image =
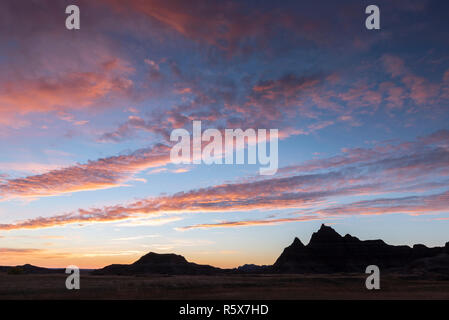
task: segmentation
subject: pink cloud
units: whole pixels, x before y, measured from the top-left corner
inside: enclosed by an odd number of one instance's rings
[[[101,189],[119,186],[132,177],[135,173],[149,168],[163,166],[169,162],[169,148],[164,145],[158,145],[152,148],[137,150],[131,154],[100,159],[83,164],[78,164],[50,171],[37,175],[14,179],[9,179],[0,184],[0,196],[4,199],[19,197],[30,197],[32,198],[59,195],[58,194]]]
[[[166,213],[206,212],[218,212],[298,208],[313,213],[328,216],[335,214],[370,214],[436,212],[448,210],[447,192],[431,196],[409,196],[401,198],[368,200],[342,206],[329,205],[330,201],[336,197],[347,196],[380,195],[391,192],[405,193],[438,190],[446,186],[449,179],[449,152],[446,147],[449,135],[445,130],[418,139],[413,142],[376,146],[372,149],[347,149],[342,155],[279,170],[284,176],[265,179],[254,179],[238,183],[223,184],[169,195],[149,198],[136,201],[128,205],[118,205],[79,211],[46,218],[38,218],[0,225],[0,229],[5,230],[48,227],[74,223],[85,223],[122,220],[139,216]],[[129,157],[99,160],[84,168],[94,182],[98,183],[97,178],[94,174],[98,168],[104,168],[103,177],[112,178],[112,184],[123,179],[122,173],[153,165],[163,159],[142,157],[134,155]],[[14,182],[9,189],[14,193],[35,192],[32,187],[41,192],[48,192],[48,185],[41,191],[35,181],[41,182],[42,176],[37,176],[29,181]],[[56,185],[62,183],[51,175],[43,176]],[[56,189],[60,193],[68,188],[63,184]],[[442,181],[435,184],[435,177]]]
[[[272,225],[276,225],[284,223],[298,222],[305,221],[321,220],[322,218],[316,216],[310,215],[306,216],[274,219],[254,220],[228,221],[226,221],[217,223],[203,224],[192,225],[179,228],[181,230],[197,229],[210,228],[219,228],[240,227],[251,226]]]

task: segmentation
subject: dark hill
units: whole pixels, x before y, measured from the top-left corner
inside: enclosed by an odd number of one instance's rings
[[[174,254],[159,254],[151,252],[143,256],[132,264],[113,264],[91,272],[95,275],[133,275],[156,274],[181,275],[245,274],[278,273],[343,273],[348,272],[363,273],[368,265],[376,265],[383,271],[394,271],[403,273],[424,275],[436,273],[445,278],[449,278],[449,242],[443,247],[430,248],[422,244],[417,244],[412,247],[387,245],[383,240],[369,240],[363,241],[349,234],[342,236],[330,227],[323,224],[319,230],[313,234],[309,243],[305,245],[296,237],[290,246],[286,247],[272,266],[260,266],[249,264],[232,269],[222,269],[207,265],[200,265],[187,261],[183,256]],[[42,268],[30,265],[12,267],[0,267],[0,272],[16,274],[64,273],[64,269],[52,269]]]
[[[111,265],[93,272],[93,274],[135,275],[144,274],[180,274],[195,275],[227,273],[248,274],[273,273],[323,273],[348,272],[363,273],[368,265],[377,265],[382,270],[424,274],[430,272],[449,274],[449,243],[444,247],[429,248],[421,244],[414,245],[413,247],[388,245],[383,240],[369,240],[363,241],[349,234],[342,236],[332,228],[323,224],[319,230],[313,234],[309,243],[305,246],[297,237],[290,246],[286,247],[273,266],[244,265],[231,270],[221,269],[206,265],[200,265],[189,262],[182,256],[173,254],[165,254],[149,253],[130,265]]]
[[[271,265],[261,265],[263,266],[252,264],[246,264],[233,269],[232,268],[232,272],[241,274],[239,273],[246,274],[244,273],[251,274],[255,274],[266,273],[270,271],[271,269]]]
[[[91,274],[102,275],[106,274],[123,275],[154,274],[184,274],[188,275],[211,274],[222,272],[224,270],[207,265],[200,265],[189,262],[182,256],[174,254],[159,254],[151,252],[142,257],[134,263],[127,265],[114,264],[95,271]]]
[[[1,266],[0,268],[0,272],[6,272],[10,274],[42,274],[59,273],[63,273],[66,271],[63,269],[52,269],[39,267],[28,264],[24,264],[26,265],[12,266]]]

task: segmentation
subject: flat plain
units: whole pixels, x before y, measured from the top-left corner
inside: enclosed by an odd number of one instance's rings
[[[449,299],[449,280],[435,278],[390,274],[381,276],[381,290],[367,290],[365,286],[366,274],[355,274],[309,275],[305,274],[285,275],[222,275],[200,276],[166,276],[162,275],[138,276],[95,276],[87,273],[81,274],[81,288],[77,290],[67,290],[65,286],[66,274],[33,274],[13,275],[0,272],[0,299],[137,299],[191,299],[195,300],[224,299],[250,299],[271,300],[284,299],[289,300],[324,299]]]

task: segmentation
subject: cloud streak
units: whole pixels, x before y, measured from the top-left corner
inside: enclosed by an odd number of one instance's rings
[[[28,197],[33,198],[59,195],[59,194],[116,187],[121,185],[128,180],[136,173],[145,169],[163,166],[169,162],[169,147],[164,145],[157,145],[151,148],[141,149],[130,154],[105,158],[50,171],[39,175],[35,175],[22,178],[12,179],[3,181],[0,185],[0,195],[3,199],[7,199],[19,197]]]
[[[371,200],[367,202],[358,202],[341,207],[331,204],[336,198],[347,196],[381,195],[390,192],[398,192],[408,194],[419,191],[436,191],[446,188],[449,180],[449,131],[442,130],[409,142],[377,146],[372,149],[361,149],[345,150],[345,154],[334,158],[323,159],[313,166],[307,162],[298,166],[290,167],[284,172],[285,176],[260,179],[238,183],[223,184],[169,195],[143,199],[127,205],[120,205],[91,209],[44,218],[43,217],[21,221],[13,224],[1,224],[0,230],[9,230],[27,228],[39,228],[57,226],[73,223],[85,223],[115,221],[163,213],[214,212],[285,209],[294,208],[327,216],[338,214],[370,214],[436,212],[448,210],[447,192],[428,196],[407,196],[400,198]]]
[[[276,225],[284,223],[296,222],[307,221],[319,220],[323,218],[311,215],[306,215],[306,216],[286,218],[271,219],[261,220],[253,220],[231,221],[226,221],[217,223],[207,224],[200,224],[182,227],[178,230],[200,229],[217,228],[244,227],[251,226],[272,225]]]

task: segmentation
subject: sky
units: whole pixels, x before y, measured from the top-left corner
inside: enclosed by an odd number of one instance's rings
[[[342,235],[348,233],[363,240],[380,238],[390,244],[441,246],[449,240],[449,33],[448,6],[445,1],[257,1],[169,0],[23,1],[3,0],[0,5],[0,247],[0,265],[31,264],[48,267],[77,266],[91,269],[114,263],[130,263],[149,252],[183,254],[189,261],[229,268],[248,263],[271,265],[296,236],[305,244],[322,223],[332,226]],[[170,133],[177,128],[192,132],[192,121],[201,121],[204,129],[278,129],[278,171],[273,175],[259,175],[259,164],[173,164],[170,159]],[[75,3],[80,9],[80,30],[67,30],[65,7]],[[380,8],[380,30],[367,30],[365,8],[372,3]]]

